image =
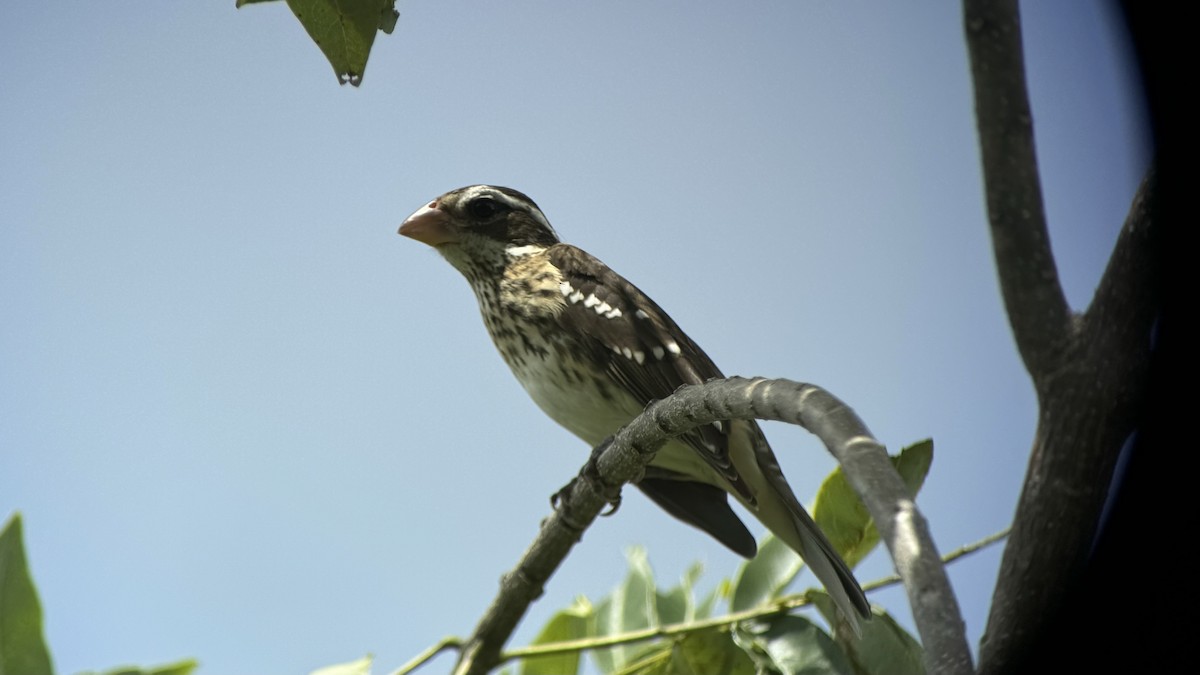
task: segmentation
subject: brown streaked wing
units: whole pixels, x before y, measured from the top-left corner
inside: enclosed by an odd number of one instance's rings
[[[593,256],[571,245],[559,244],[548,249],[550,260],[560,271],[565,285],[561,287],[568,304],[556,317],[561,328],[583,336],[593,351],[593,357],[606,364],[608,373],[644,405],[667,396],[684,384],[698,384],[723,375],[712,361],[659,306],[639,289]],[[696,451],[745,498],[755,501],[730,461],[728,450],[728,424],[701,426],[680,438]]]

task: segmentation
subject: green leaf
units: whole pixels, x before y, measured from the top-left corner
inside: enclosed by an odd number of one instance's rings
[[[814,519],[848,565],[853,568],[879,544],[879,535],[865,507],[846,480],[839,467],[829,475],[819,489],[812,514]],[[893,464],[914,497],[921,488],[932,462],[933,440],[926,439],[901,450],[899,454],[891,457]]]
[[[672,667],[672,644],[668,641],[661,641],[646,645],[640,645],[627,664],[619,671],[620,675],[674,675],[675,671]]]
[[[659,622],[656,605],[657,595],[652,572],[644,548],[632,547],[627,553],[629,572],[624,582],[609,596],[598,604],[591,627],[591,634],[598,637],[618,634],[658,626]],[[637,650],[634,646],[623,645],[610,648],[595,650],[593,654],[600,668],[606,672],[612,672],[622,668],[628,663]]]
[[[394,9],[394,0],[389,1],[391,2],[386,3],[381,11],[379,30],[388,35],[392,34],[399,18],[399,12]]]
[[[145,670],[146,675],[189,675],[198,668],[199,664],[197,660],[193,659],[185,659],[174,663],[158,666],[151,668]],[[338,675],[353,675],[348,673]],[[370,671],[364,671],[365,675]]]
[[[588,625],[593,609],[586,599],[578,598],[572,606],[555,614],[546,624],[531,644],[538,645],[580,639],[588,636]],[[528,658],[522,661],[520,672],[524,675],[574,675],[578,672],[580,661],[580,651],[567,653]]]
[[[702,563],[696,562],[691,565],[685,573],[679,585],[664,593],[660,592],[657,596],[657,606],[658,618],[661,625],[675,624],[695,620],[695,606],[693,588],[695,582],[703,571]]]
[[[29,571],[23,545],[22,520],[18,512],[12,516],[0,534],[0,675],[51,675],[53,671],[50,655],[44,639],[42,611],[35,587]]]
[[[100,675],[190,675],[198,666],[198,662],[193,659],[186,659],[174,663],[148,668],[133,666],[123,666],[104,672]],[[78,673],[78,675],[95,675],[90,672]]]
[[[287,0],[288,5],[331,64],[340,83],[360,86],[369,54],[377,31],[391,32],[398,15],[394,8],[394,0]]]
[[[731,593],[731,583],[728,578],[724,578],[697,604],[695,611],[695,615],[696,619],[706,619],[711,616],[717,600],[729,597]]]
[[[352,661],[328,666],[320,668],[311,672],[310,675],[370,675],[370,671],[373,659],[372,655],[367,655],[359,659]]]
[[[915,497],[922,487],[932,463],[934,446],[932,439],[925,439],[903,449],[898,457],[894,457],[893,461],[902,479],[908,488],[911,496]]]
[[[671,673],[681,675],[710,675],[714,673],[720,673],[724,675],[753,675],[756,671],[754,662],[733,640],[728,628],[715,628],[688,634],[675,642],[672,652]]]
[[[609,628],[613,622],[612,617],[614,604],[613,599],[614,592],[597,603],[588,625],[588,634],[595,637],[601,637],[609,634]],[[619,652],[617,648],[604,648],[591,651],[592,657],[600,671],[604,673],[612,673],[618,668],[618,660],[623,665],[625,658],[624,652]]]
[[[623,601],[618,632],[627,632],[651,627],[659,625],[656,603],[657,595],[653,574],[645,549],[639,546],[631,548],[627,553],[629,568],[629,574],[620,592]]]
[[[742,647],[760,666],[771,669],[785,675],[823,675],[831,673],[841,673],[851,675],[855,672],[845,654],[828,634],[806,618],[790,615],[780,615],[767,620],[743,623],[738,627],[737,638]]]
[[[923,650],[918,641],[904,629],[883,609],[873,605],[874,620],[861,623],[862,633],[860,638],[840,642],[854,663],[859,675],[924,675]],[[810,591],[808,596],[827,621],[834,621],[837,614],[837,609],[831,598],[824,592]]]
[[[733,582],[730,606],[732,612],[737,612],[757,607],[774,599],[791,583],[804,564],[799,556],[780,540],[769,533],[759,545],[758,554],[753,558],[741,564]]]
[[[853,645],[852,656],[860,667],[860,671],[868,675],[925,675],[923,649],[917,640],[905,630],[886,612],[877,613],[873,621],[865,623],[863,627],[863,638]]]

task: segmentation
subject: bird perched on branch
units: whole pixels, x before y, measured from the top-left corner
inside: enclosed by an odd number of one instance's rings
[[[547,415],[594,447],[639,414],[651,400],[665,398],[680,386],[723,376],[715,364],[657,304],[631,283],[589,253],[561,241],[540,209],[528,196],[509,188],[476,184],[448,192],[417,210],[403,222],[398,233],[432,246],[467,279],[476,296],[484,322],[498,350],[526,391]],[[735,552],[748,558],[756,555],[756,541],[727,502],[730,494],[806,561],[857,633],[857,617],[870,617],[869,605],[855,578],[793,494],[758,424],[752,420],[733,420],[702,426],[663,445],[636,486],[671,515],[706,532]]]

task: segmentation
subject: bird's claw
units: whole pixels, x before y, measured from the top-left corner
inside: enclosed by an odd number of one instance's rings
[[[588,460],[577,476],[550,497],[550,501],[553,508],[560,511],[566,508],[573,488],[576,482],[581,480],[588,481],[598,493],[604,496],[608,504],[607,508],[601,512],[600,516],[610,516],[618,511],[621,501],[621,486],[611,486],[601,477],[597,463],[599,458],[612,442],[613,438],[611,435],[594,448]]]

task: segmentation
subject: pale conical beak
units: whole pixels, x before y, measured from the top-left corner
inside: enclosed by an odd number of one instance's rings
[[[438,207],[438,202],[434,201],[416,211],[403,222],[399,229],[399,234],[416,240],[434,247],[459,241],[459,231],[448,215]]]

